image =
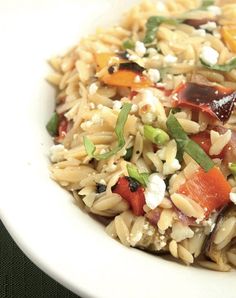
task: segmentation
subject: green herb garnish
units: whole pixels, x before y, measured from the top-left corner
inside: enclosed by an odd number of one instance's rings
[[[178,148],[178,158],[181,159],[183,155],[183,152],[185,152],[191,156],[207,173],[211,168],[215,167],[213,162],[210,158],[200,146],[189,138],[176,118],[172,113],[170,113],[167,120],[167,127],[171,135],[176,141]]]
[[[159,27],[162,23],[166,23],[172,25],[177,25],[183,22],[183,20],[177,19],[161,16],[152,16],[147,20],[146,27],[146,33],[143,42],[146,44],[148,44],[152,43],[155,39],[157,31]]]
[[[201,7],[199,8],[202,10],[204,10],[208,8],[209,6],[214,5],[215,1],[216,0],[203,0],[202,3]]]
[[[236,177],[236,163],[229,163],[228,168],[229,166],[229,170],[230,170],[232,175]]]
[[[149,140],[153,143],[161,146],[168,142],[170,138],[169,139],[169,135],[163,130],[158,128],[155,128],[149,125],[144,125],[144,137]]]
[[[133,147],[129,147],[131,148],[126,149],[126,153],[124,157],[124,160],[129,161],[131,160],[133,152]]]
[[[139,173],[138,169],[133,165],[129,164],[127,166],[127,170],[130,177],[135,179],[136,180],[142,185],[146,187],[148,183],[149,177],[150,174],[148,173]]]
[[[96,148],[92,141],[90,140],[86,137],[83,138],[85,149],[88,155],[98,160],[104,160],[109,158],[114,155],[118,152],[123,148],[125,144],[125,140],[123,135],[124,127],[126,123],[128,116],[132,106],[133,105],[129,103],[125,103],[122,108],[118,116],[115,129],[115,135],[116,133],[118,143],[116,147],[111,150],[110,151],[103,154],[94,155]]]
[[[58,114],[55,112],[54,112],[51,117],[49,121],[46,126],[46,128],[48,132],[51,136],[57,136],[58,132],[59,118]]]
[[[234,69],[236,68],[236,57],[232,59],[228,62],[228,63],[220,65],[216,64],[217,65],[210,65],[203,61],[204,60],[200,58],[200,61],[202,65],[212,70],[220,71],[225,72],[229,72]]]
[[[133,40],[129,39],[128,39],[124,41],[122,45],[123,49],[127,50],[128,49],[133,50],[135,46],[135,44]]]

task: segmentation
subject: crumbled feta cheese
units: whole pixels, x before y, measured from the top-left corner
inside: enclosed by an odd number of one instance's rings
[[[141,81],[141,79],[139,75],[137,75],[134,79],[134,83],[140,83]]]
[[[102,104],[98,104],[97,107],[99,110],[102,110],[104,106]]]
[[[170,54],[169,54],[164,57],[164,61],[168,64],[176,63],[178,59],[177,57]]]
[[[156,56],[157,54],[157,50],[153,48],[149,48],[148,50],[147,48],[147,54],[148,54],[150,58]]]
[[[160,79],[160,73],[158,69],[149,69],[147,73],[147,74],[149,78],[153,83],[157,83]]]
[[[144,56],[146,52],[146,48],[143,42],[137,41],[135,44],[135,51],[139,57],[143,57]]]
[[[159,174],[155,173],[151,175],[150,174],[149,181],[147,187],[145,191],[145,200],[147,205],[150,209],[154,209],[161,203],[164,198],[166,189],[166,187],[165,183],[163,179]]]
[[[140,92],[142,95],[142,100],[139,104],[139,107],[142,108],[142,106],[147,105],[151,106],[150,107],[150,111],[154,113],[155,111],[156,113],[156,108],[159,101],[158,100],[154,95],[152,91],[150,90],[143,89],[145,90],[141,90]]]
[[[205,37],[206,35],[206,31],[203,29],[196,29],[194,32],[194,36],[196,36]]]
[[[85,130],[89,128],[93,125],[93,122],[90,120],[84,122],[79,126],[84,130]]]
[[[204,29],[211,32],[212,31],[216,29],[217,27],[217,26],[216,22],[209,21],[208,23],[207,21],[207,23],[200,26],[201,29]]]
[[[207,7],[207,10],[217,16],[218,16],[222,14],[222,11],[220,7],[213,5],[211,5]]]
[[[158,12],[165,12],[166,10],[166,6],[162,1],[158,1],[156,4],[156,8]]]
[[[65,147],[61,144],[57,144],[59,145],[53,145],[50,149],[49,154],[50,152],[50,160],[54,163],[62,161],[66,158],[64,157],[66,152],[67,152],[67,148],[66,150]]]
[[[92,101],[91,103],[89,103],[90,110],[91,109],[95,109],[96,106],[95,105]]]
[[[163,175],[166,175],[173,174],[181,168],[181,166],[178,160],[176,159],[174,159],[172,163],[168,164],[170,163],[164,163],[163,168]]]
[[[156,117],[153,113],[148,112],[148,113],[143,114],[141,115],[142,121],[144,124],[152,124]]]
[[[114,100],[116,101],[113,101],[113,110],[119,111],[120,110],[122,106],[122,102],[118,100]]]
[[[97,91],[98,90],[98,86],[97,83],[92,83],[89,87],[89,93],[90,95],[94,95]]]
[[[94,114],[92,117],[91,122],[92,120],[92,124],[100,124],[100,126],[103,122],[103,120],[99,114]]]
[[[106,185],[106,181],[103,179],[102,179],[98,182],[101,184]]]
[[[214,37],[215,37],[219,39],[221,39],[221,34],[218,29],[215,29],[212,33]]]
[[[203,46],[201,50],[200,57],[204,62],[210,65],[214,65],[217,64],[218,60],[219,54],[216,50],[209,46]]]
[[[136,113],[138,110],[138,105],[137,104],[133,104],[131,108],[131,113]]]
[[[236,206],[236,193],[232,193],[231,191],[230,195],[230,199]]]

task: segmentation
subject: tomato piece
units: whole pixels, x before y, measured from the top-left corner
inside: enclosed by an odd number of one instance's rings
[[[66,135],[69,123],[67,119],[63,116],[60,120],[58,128],[58,135],[55,139],[55,141],[59,143],[62,142],[65,137],[65,135]]]
[[[214,167],[210,171],[206,172],[201,168],[188,179],[184,184],[179,187],[178,193],[184,194],[197,202],[205,211],[205,215],[207,216],[214,210],[218,209],[230,202],[229,196],[231,189],[231,187],[222,173],[218,168]]]
[[[219,85],[213,86],[204,85],[191,82],[182,83],[174,90],[172,94],[173,104],[174,107],[186,107],[201,111],[218,120],[224,122],[229,119],[234,108],[234,103],[236,100],[236,93],[233,89],[224,87]]]
[[[223,26],[221,30],[221,33],[224,41],[228,48],[232,51],[236,53],[236,27],[234,26]]]
[[[136,216],[140,216],[145,214],[144,213],[143,207],[145,203],[144,188],[140,186],[138,182],[135,180],[129,177],[120,177],[116,185],[112,188],[113,193],[117,193],[118,194],[129,203],[133,212]]]
[[[211,145],[210,134],[210,132],[208,131],[204,131],[197,134],[191,136],[190,138],[198,144],[205,152],[206,153],[212,158],[218,158],[223,159],[225,154],[225,150],[222,150],[220,154],[218,155],[210,156],[209,153]]]

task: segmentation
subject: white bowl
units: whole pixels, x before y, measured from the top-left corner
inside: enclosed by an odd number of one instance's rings
[[[114,24],[125,10],[138,1],[112,0],[77,0],[25,1],[9,0],[0,2],[1,64],[1,176],[0,211],[1,218],[16,242],[34,263],[54,278],[73,291],[85,297],[107,298],[134,297],[185,297],[218,298],[222,297],[233,298],[236,294],[235,272],[229,273],[221,273],[183,266],[137,250],[126,248],[106,235],[102,226],[74,205],[72,197],[49,178],[48,163],[48,151],[52,142],[45,129],[45,125],[53,109],[54,103],[54,90],[43,80],[49,70],[45,60],[55,54],[59,54],[77,42],[79,38],[94,30],[99,25]]]

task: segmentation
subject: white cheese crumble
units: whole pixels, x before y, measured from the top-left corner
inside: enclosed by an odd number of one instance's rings
[[[177,62],[178,58],[176,56],[169,54],[164,57],[164,61],[168,64],[172,64]]]
[[[137,104],[133,104],[131,108],[131,112],[130,110],[131,113],[136,113],[138,110],[138,105]]]
[[[219,54],[216,50],[209,46],[203,46],[201,50],[200,57],[205,63],[209,65],[213,65],[217,64],[218,60]]]
[[[134,83],[140,83],[141,81],[141,79],[139,75],[137,75],[134,79]]]
[[[151,175],[150,174],[149,181],[147,187],[145,191],[145,199],[147,206],[151,209],[155,209],[162,201],[164,199],[166,188],[165,182],[164,182],[162,177],[159,174],[155,173]]]
[[[164,163],[163,168],[163,175],[168,175],[173,174],[181,168],[181,166],[178,160],[179,159],[175,159],[170,163]]]
[[[67,152],[67,148],[66,150],[65,147],[61,144],[57,144],[59,145],[54,145],[51,147],[49,152],[50,156],[50,160],[54,163],[62,161],[66,158],[64,157],[66,152]]]
[[[118,111],[120,110],[122,106],[122,102],[118,100],[114,100],[116,101],[113,101],[113,110]]]
[[[236,206],[236,193],[232,193],[231,191],[230,195],[230,199]]]
[[[206,31],[203,29],[197,29],[195,30],[193,35],[196,36],[205,37],[206,35]]]
[[[146,48],[143,42],[137,41],[135,44],[135,51],[139,57],[143,57],[144,56],[146,52]]]
[[[89,87],[89,94],[92,95],[96,94],[96,93],[98,89],[98,87],[97,83],[92,83]]]
[[[207,21],[207,23],[200,26],[201,29],[204,29],[211,32],[217,28],[217,26],[216,22],[209,21],[208,23]]]
[[[160,73],[158,69],[149,69],[147,72],[147,74],[149,78],[153,83],[158,83],[156,82],[160,81],[161,75],[160,77]]]
[[[146,90],[144,89],[139,92],[142,94],[142,100],[139,104],[140,109],[141,108],[145,105],[149,105],[150,107],[150,111],[152,112],[156,112],[156,108],[158,104],[158,99],[156,98],[151,90]]]
[[[211,5],[207,7],[207,10],[217,16],[218,16],[222,14],[222,11],[220,7],[213,5]]]

